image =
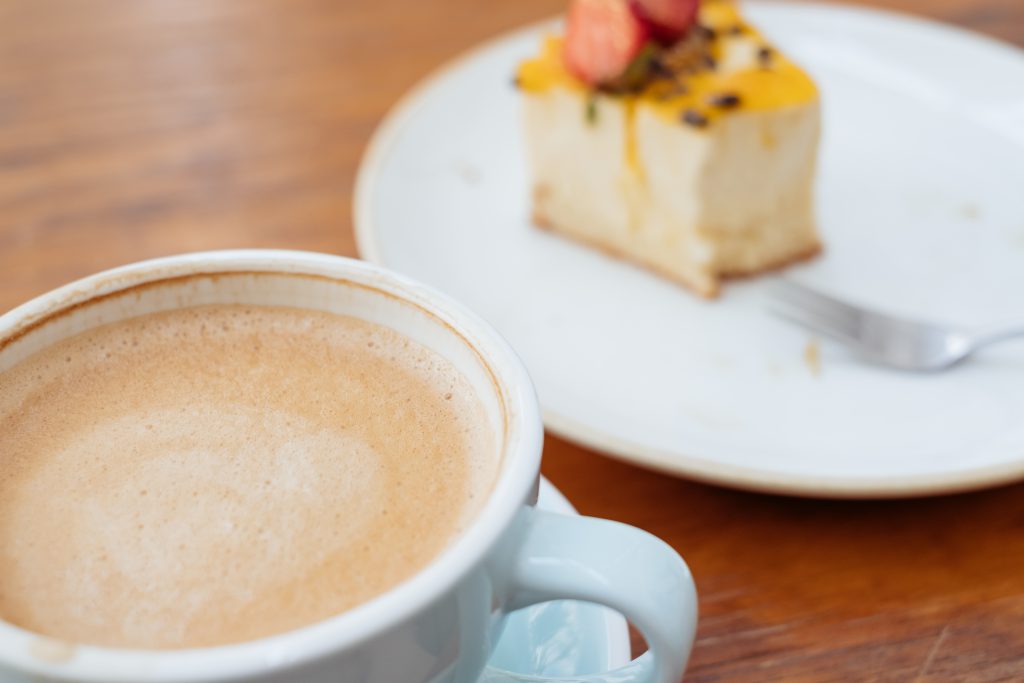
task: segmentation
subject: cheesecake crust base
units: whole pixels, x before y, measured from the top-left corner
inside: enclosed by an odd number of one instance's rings
[[[676,283],[681,284],[694,293],[710,301],[719,297],[722,281],[745,279],[784,269],[792,265],[809,260],[820,254],[823,249],[821,242],[816,239],[813,244],[805,245],[782,257],[771,260],[759,265],[755,268],[740,270],[725,270],[713,273],[703,282],[687,277],[684,273],[666,268],[662,266],[637,257],[626,249],[600,240],[589,238],[583,233],[571,232],[561,228],[548,219],[538,207],[534,206],[532,214],[532,222],[536,227],[594,248],[614,258],[640,266]]]

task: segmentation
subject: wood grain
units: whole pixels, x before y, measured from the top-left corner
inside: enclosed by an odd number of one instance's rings
[[[377,121],[407,88],[445,60],[488,36],[561,11],[562,0],[157,0],[8,0],[0,5],[0,311],[77,277],[117,264],[181,251],[239,246],[300,248],[352,255],[351,196],[360,155]],[[702,618],[688,681],[1024,681],[1024,486],[918,501],[860,503],[799,500],[729,491],[646,472],[550,437],[543,470],[584,512],[635,524],[666,539],[686,556],[700,585]],[[872,0],[871,5],[938,18],[1024,45],[1024,4],[1019,0]]]

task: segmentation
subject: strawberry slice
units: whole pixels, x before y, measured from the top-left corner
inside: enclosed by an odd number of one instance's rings
[[[662,43],[672,43],[679,39],[695,23],[700,5],[700,0],[630,0],[634,10],[641,18],[650,23],[653,36]]]
[[[566,35],[563,51],[563,59],[569,71],[579,79],[590,85],[605,84],[621,76],[642,50],[650,35],[650,29],[632,9],[628,0],[573,0],[568,11]]]

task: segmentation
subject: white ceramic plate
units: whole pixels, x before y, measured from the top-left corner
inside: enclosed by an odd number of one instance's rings
[[[709,304],[656,276],[531,227],[517,97],[511,81],[517,62],[532,53],[550,24],[525,29],[489,43],[442,71],[408,96],[380,128],[364,161],[357,188],[356,228],[363,257],[413,276],[459,298],[490,320],[523,356],[538,388],[548,427],[560,435],[637,463],[695,478],[747,488],[809,495],[867,497],[917,495],[981,487],[1024,477],[1024,345],[1008,343],[947,374],[920,376],[875,369],[851,359],[841,348],[820,344],[820,373],[805,358],[809,337],[764,312],[764,279],[729,284],[720,300]],[[790,270],[787,276],[896,313],[977,324],[1024,317],[1024,52],[981,37],[925,21],[865,9],[766,3],[749,4],[749,17],[813,74],[824,93],[824,134],[818,183],[819,217],[827,251],[820,259]]]

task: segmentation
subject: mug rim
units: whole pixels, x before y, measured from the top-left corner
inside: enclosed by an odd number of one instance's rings
[[[155,650],[70,644],[0,621],[0,663],[29,673],[85,682],[170,681],[236,679],[286,668],[359,645],[419,612],[451,589],[484,558],[532,495],[539,475],[543,428],[534,387],[521,360],[495,329],[463,305],[444,294],[393,271],[357,259],[314,252],[273,249],[246,249],[194,252],[136,262],[88,276],[38,296],[0,316],[0,351],[34,330],[78,308],[145,285],[207,275],[248,274],[291,275],[330,279],[342,285],[368,288],[411,305],[440,322],[476,355],[491,377],[501,404],[505,429],[496,481],[475,519],[446,548],[415,574],[370,600],[334,616],[294,630],[244,642],[213,647]],[[37,648],[51,644],[58,656],[41,656]]]

